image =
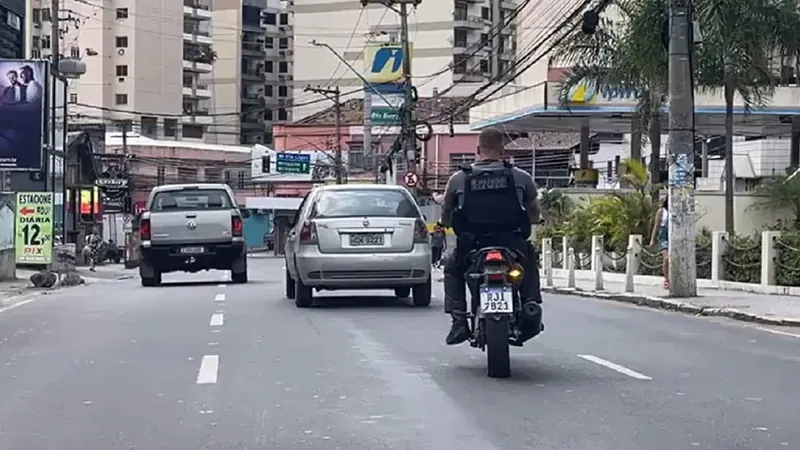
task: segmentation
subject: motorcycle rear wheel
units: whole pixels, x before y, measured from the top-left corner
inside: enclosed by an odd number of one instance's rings
[[[487,359],[487,376],[493,378],[506,378],[510,377],[510,357],[509,334],[509,316],[506,315],[484,317],[483,322]]]

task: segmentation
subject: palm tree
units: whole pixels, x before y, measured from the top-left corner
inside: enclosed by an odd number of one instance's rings
[[[770,178],[761,185],[759,190],[764,194],[764,199],[752,205],[750,208],[755,209],[762,209],[777,212],[789,210],[792,214],[793,218],[792,228],[797,230],[800,229],[800,176],[794,174],[790,176],[782,175]]]
[[[617,22],[604,17],[595,34],[587,35],[579,30],[568,36],[558,47],[555,56],[559,61],[572,66],[559,87],[559,101],[563,107],[569,108],[570,94],[580,83],[592,84],[599,90],[611,88],[632,90],[640,93],[634,120],[639,123],[643,134],[648,136],[652,149],[650,173],[652,182],[657,184],[660,180],[661,128],[662,110],[668,90],[668,68],[667,49],[662,45],[661,34],[662,24],[666,17],[665,1],[657,0],[618,0],[613,5],[623,18]],[[640,155],[632,154],[631,159],[640,160]],[[641,145],[634,145],[634,150]]]
[[[702,30],[703,40],[696,53],[698,62],[697,83],[703,89],[717,92],[722,91],[726,105],[725,112],[726,144],[725,169],[726,174],[725,223],[726,231],[734,233],[733,200],[734,192],[733,153],[733,124],[734,104],[736,93],[741,98],[745,112],[766,105],[774,92],[776,80],[771,69],[773,58],[780,56],[775,49],[781,51],[788,46],[790,51],[797,53],[796,29],[791,28],[800,23],[800,11],[797,0],[698,0],[695,4],[697,20]],[[784,41],[793,35],[793,41]]]

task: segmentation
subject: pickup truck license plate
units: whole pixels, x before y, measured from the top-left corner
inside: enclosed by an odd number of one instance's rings
[[[200,247],[197,246],[193,247],[182,247],[179,251],[183,254],[200,254],[204,253],[204,247]]]
[[[483,314],[508,313],[513,313],[514,309],[513,304],[513,296],[510,287],[500,288],[491,288],[485,287],[480,289],[480,298],[481,310]]]
[[[364,233],[359,233],[355,234],[349,234],[349,242],[351,246],[380,246],[384,245],[384,234]]]

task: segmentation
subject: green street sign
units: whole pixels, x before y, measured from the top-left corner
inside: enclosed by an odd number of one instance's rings
[[[400,118],[396,109],[391,107],[382,107],[378,106],[373,108],[370,115],[372,123],[376,125],[395,125],[400,123]]]

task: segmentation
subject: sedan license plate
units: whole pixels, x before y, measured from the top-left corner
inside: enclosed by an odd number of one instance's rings
[[[183,254],[200,254],[204,253],[204,247],[184,247],[179,251]]]
[[[356,234],[349,234],[349,242],[351,246],[380,246],[384,245],[384,234],[377,234],[360,233]]]
[[[480,298],[481,310],[483,314],[514,313],[513,300],[513,296],[510,288],[505,288],[481,288],[480,293]]]

